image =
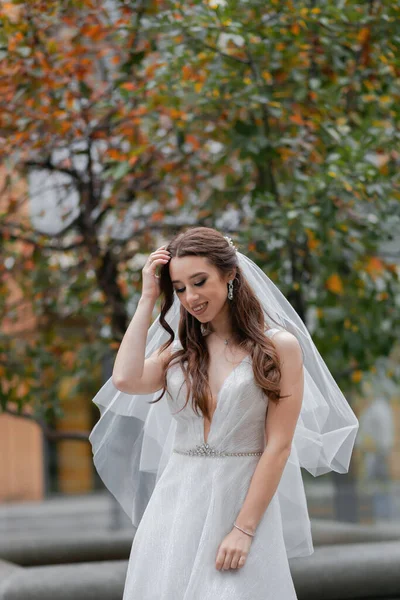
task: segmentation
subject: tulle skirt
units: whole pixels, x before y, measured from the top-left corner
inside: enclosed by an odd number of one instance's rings
[[[244,566],[238,569],[220,570],[216,568],[217,550],[224,537],[229,533],[245,499],[252,475],[260,457],[228,457],[220,458],[188,456],[173,453],[154,490],[133,540],[125,586],[123,600],[278,600],[293,600],[297,598],[292,580],[283,536],[282,521],[278,496],[274,495],[259,524]]]

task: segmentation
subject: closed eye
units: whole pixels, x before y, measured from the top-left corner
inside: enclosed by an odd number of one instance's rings
[[[199,282],[194,284],[196,286],[201,286],[205,283],[206,279],[203,280]],[[183,292],[184,291],[184,287],[183,289],[175,289],[176,293],[178,293],[178,294]]]

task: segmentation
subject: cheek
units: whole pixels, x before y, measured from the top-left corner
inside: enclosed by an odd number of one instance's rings
[[[227,294],[223,288],[219,288],[213,292],[212,297],[210,295],[210,299],[212,299],[215,304],[217,306],[221,307],[224,303],[226,299],[227,295]]]

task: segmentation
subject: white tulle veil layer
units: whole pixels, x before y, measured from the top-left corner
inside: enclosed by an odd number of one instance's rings
[[[301,466],[315,477],[333,470],[339,473],[347,473],[359,424],[356,417],[325,364],[302,320],[278,288],[252,260],[237,251],[238,265],[263,306],[267,325],[284,329],[294,334],[302,347],[304,363],[304,393],[302,407],[294,435],[291,452],[277,490],[280,506],[286,550],[289,558],[310,555],[313,551],[310,523],[301,471]],[[165,396],[154,405],[147,402],[160,396],[160,391],[147,395],[130,395],[116,389],[110,377],[93,399],[100,411],[100,418],[90,434],[95,467],[104,483],[121,505],[137,528],[155,486],[167,463],[173,448],[176,422],[169,410]],[[145,353],[146,358],[169,339],[169,335],[161,325],[158,316],[149,329]],[[180,303],[175,293],[174,302],[165,318],[177,336],[180,313]]]

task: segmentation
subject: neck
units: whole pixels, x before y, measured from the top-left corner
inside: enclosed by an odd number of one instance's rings
[[[233,334],[231,323],[227,305],[225,305],[215,318],[210,322],[211,330],[217,334],[220,337],[224,339],[230,339]]]

